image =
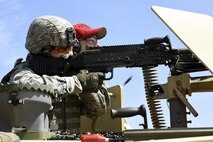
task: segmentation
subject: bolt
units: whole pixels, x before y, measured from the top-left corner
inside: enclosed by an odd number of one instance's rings
[[[11,104],[12,102],[12,100],[8,100],[8,104]]]
[[[18,100],[19,104],[22,104],[24,102],[20,99]]]
[[[177,81],[176,84],[177,86],[181,86],[182,82],[181,81]]]

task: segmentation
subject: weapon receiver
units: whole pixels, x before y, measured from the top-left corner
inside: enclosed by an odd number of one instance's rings
[[[89,47],[88,50],[82,53],[75,56],[69,60],[69,68],[70,68],[66,74],[70,75],[69,71],[85,69],[89,70],[91,72],[101,72],[106,73],[110,72],[112,75],[108,78],[104,78],[110,80],[113,76],[113,68],[121,67],[125,67],[129,68],[134,67],[153,66],[164,65],[169,66],[172,74],[176,74],[199,71],[207,70],[199,60],[187,49],[172,49],[169,37],[167,36],[161,38],[152,38],[144,40],[144,44],[120,45],[111,46],[93,47]]]

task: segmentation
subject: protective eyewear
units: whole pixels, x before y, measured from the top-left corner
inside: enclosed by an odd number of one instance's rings
[[[72,50],[72,46],[68,46],[70,47],[52,47],[51,50],[55,53],[64,53],[68,51],[71,51]]]

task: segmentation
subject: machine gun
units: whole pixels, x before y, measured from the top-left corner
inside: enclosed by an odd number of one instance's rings
[[[82,53],[77,55],[69,60],[69,69],[67,73],[68,75],[70,69],[73,73],[73,69],[74,70],[78,71],[82,69],[86,69],[92,72],[101,72],[106,73],[110,72],[112,75],[105,80],[112,79],[113,75],[113,68],[124,67],[130,68],[133,67],[139,67],[152,66],[165,65],[169,67],[172,74],[176,74],[206,70],[202,63],[187,49],[172,49],[171,43],[169,38],[170,37],[166,36],[162,38],[156,37],[158,38],[152,38],[144,40],[144,44],[120,45],[111,46],[93,47],[89,47],[86,51]]]
[[[203,128],[187,128],[186,114],[186,107],[191,111],[194,116],[197,116],[198,114],[187,101],[186,95],[191,95],[192,92],[199,92],[212,91],[213,78],[212,76],[191,78],[188,73],[202,71],[209,69],[213,73],[212,55],[209,47],[212,47],[212,18],[205,15],[158,7],[152,7],[153,10],[158,16],[172,31],[190,50],[182,49],[178,50],[172,48],[168,37],[145,40],[144,44],[136,45],[110,46],[111,47],[93,48],[89,49],[84,55],[79,55],[79,57],[86,58],[76,61],[81,61],[78,67],[82,67],[82,63],[88,63],[83,67],[92,71],[113,72],[113,68],[118,67],[142,67],[144,75],[145,89],[146,95],[147,93],[148,106],[152,106],[151,102],[152,102],[158,99],[167,99],[169,103],[171,128],[160,130],[162,129],[146,130],[128,130],[124,132],[125,140],[135,140],[171,138],[176,138],[202,136],[212,135],[213,129]],[[152,71],[155,66],[162,65],[168,65],[172,75],[168,79],[168,83],[162,85],[158,84],[152,80],[156,80],[155,75]],[[139,108],[134,108],[133,111],[129,109],[121,109],[117,112],[112,111],[112,116],[114,117],[119,116],[126,117],[127,115],[140,114],[144,117],[145,115],[139,111]],[[160,112],[150,107],[151,118],[154,120],[154,128],[159,128],[160,125],[158,125],[155,119],[162,119],[151,112],[151,111]],[[200,61],[194,56],[196,55],[200,60]],[[204,63],[207,68],[206,69],[203,65]],[[97,56],[93,57],[92,54]],[[90,64],[92,61],[93,65]]]
[[[106,81],[113,78],[113,68],[125,67],[129,68],[136,67],[141,67],[143,71],[144,75],[145,88],[147,101],[152,118],[154,128],[166,127],[161,125],[164,123],[158,118],[162,118],[159,108],[159,103],[152,98],[154,95],[156,89],[159,93],[159,89],[155,85],[159,85],[152,81],[157,79],[153,77],[154,75],[152,68],[160,65],[164,65],[169,67],[172,76],[175,75],[179,75],[183,73],[187,73],[207,70],[205,66],[201,63],[191,51],[187,49],[174,49],[172,48],[170,40],[168,36],[161,38],[157,37],[144,40],[144,44],[121,45],[111,46],[93,47],[89,47],[86,51],[82,53],[77,55],[69,60],[69,66],[67,74],[69,74],[69,70],[73,71],[74,70],[78,71],[82,69],[86,69],[92,72],[101,72],[106,73],[111,72],[111,77],[105,77]],[[123,116],[128,117],[124,113]]]

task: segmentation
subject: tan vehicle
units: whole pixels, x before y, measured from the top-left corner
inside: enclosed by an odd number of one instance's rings
[[[77,56],[76,60],[81,61],[78,69],[86,68],[95,71],[94,68],[105,73],[111,72],[112,76],[106,79],[113,78],[113,68],[118,67],[141,67],[143,71],[146,97],[148,107],[147,111],[143,104],[139,107],[123,108],[123,95],[122,86],[116,86],[109,88],[110,94],[112,99],[110,111],[98,118],[94,120],[87,118],[83,115],[76,116],[74,113],[73,116],[77,122],[80,122],[79,127],[81,133],[91,132],[98,135],[91,135],[91,139],[100,134],[111,141],[179,141],[213,141],[213,128],[187,128],[187,109],[196,117],[198,113],[186,98],[196,92],[213,92],[213,79],[212,75],[208,76],[204,76],[190,77],[190,73],[208,70],[213,74],[212,52],[213,42],[212,38],[213,30],[213,18],[207,15],[154,6],[151,8],[154,12],[188,48],[181,50],[172,48],[170,40],[168,36],[161,38],[153,38],[145,40],[144,44],[126,45],[117,46],[116,50],[114,46],[91,49]],[[51,108],[51,95],[55,91],[49,86],[38,86],[35,84],[0,84],[0,113],[5,115],[0,115],[0,131],[13,132],[17,134],[21,140],[46,140],[50,139],[55,140],[63,139],[61,140],[89,141],[89,137],[85,140],[75,135],[63,134],[59,134],[49,131],[49,126],[48,113]],[[144,118],[143,129],[133,129],[129,130],[125,128],[125,117],[130,117],[136,115],[140,115]],[[162,64],[170,68],[171,73],[166,84],[157,84],[156,67]],[[160,105],[161,98],[168,100],[170,108],[170,126],[165,126],[164,119]],[[154,129],[149,129],[147,122],[147,114],[149,111]],[[99,137],[95,137],[94,141],[98,141]],[[74,107],[79,108],[78,103]],[[88,136],[85,133],[80,136]],[[93,55],[97,58],[92,60]],[[35,105],[40,106],[35,108]],[[91,66],[89,62],[93,63]]]

